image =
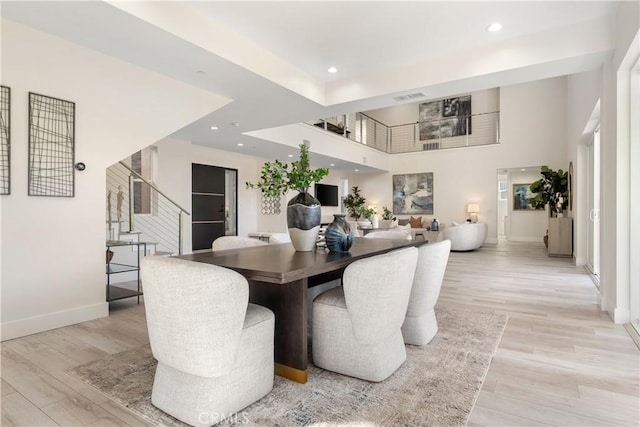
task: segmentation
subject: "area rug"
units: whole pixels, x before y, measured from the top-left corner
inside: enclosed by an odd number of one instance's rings
[[[305,384],[300,384],[275,376],[273,390],[262,399],[220,424],[226,426],[236,425],[273,426],[330,426],[334,425],[381,426],[462,426],[466,424],[507,322],[506,316],[489,313],[440,309],[436,310],[440,330],[430,344],[421,347],[407,346],[407,360],[391,377],[380,383],[373,383],[337,374],[309,365],[309,381]],[[114,400],[158,426],[180,426],[185,425],[154,407],[150,399],[156,363],[148,346],[128,350],[78,367],[70,371]]]

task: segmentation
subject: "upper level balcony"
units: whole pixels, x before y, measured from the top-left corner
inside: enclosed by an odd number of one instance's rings
[[[390,154],[490,145],[500,143],[499,126],[499,111],[482,113],[434,120],[420,121],[401,125],[389,126],[363,113],[353,113],[331,117],[307,123],[341,135],[348,139]]]

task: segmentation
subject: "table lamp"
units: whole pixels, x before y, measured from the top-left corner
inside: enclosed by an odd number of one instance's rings
[[[470,215],[470,218],[472,223],[477,223],[478,219],[477,213],[479,212],[479,205],[474,203],[471,203],[467,205],[467,213],[471,214]]]

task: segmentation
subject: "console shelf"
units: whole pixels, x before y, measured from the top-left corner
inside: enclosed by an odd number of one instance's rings
[[[106,242],[106,247],[108,252],[111,248],[120,247],[136,247],[136,265],[108,262],[106,266],[107,283],[106,288],[106,302],[132,297],[136,297],[139,305],[141,295],[143,295],[141,288],[140,273],[140,252],[141,248],[146,255],[147,246],[147,242],[123,241],[112,240]],[[134,290],[121,287],[116,284],[111,284],[111,275],[127,272],[136,272],[137,277],[136,282],[138,288]]]

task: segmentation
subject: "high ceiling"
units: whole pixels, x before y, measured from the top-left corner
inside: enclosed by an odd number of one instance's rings
[[[618,7],[618,2],[480,2],[363,2],[216,2],[17,2],[3,1],[1,12],[4,17],[225,96],[234,101],[173,135],[201,145],[268,158],[283,158],[292,151],[292,147],[248,136],[247,132],[287,125],[343,113],[381,108],[397,104],[393,97],[421,91],[429,99],[598,68],[611,50],[610,22]],[[311,154],[315,164],[336,163],[336,169],[353,170],[355,163]],[[486,26],[497,21],[503,25],[503,30],[495,33],[486,32]],[[338,73],[326,72],[330,66],[338,67]]]

